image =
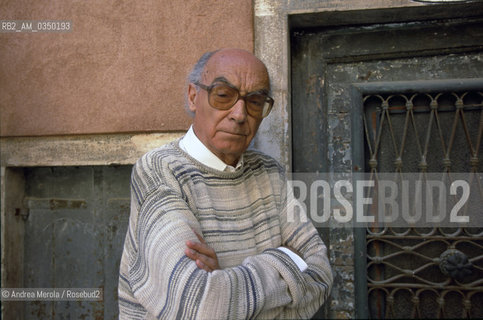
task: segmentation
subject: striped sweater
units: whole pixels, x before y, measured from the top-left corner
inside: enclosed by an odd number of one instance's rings
[[[135,164],[132,174],[131,193],[131,214],[120,267],[119,292],[120,319],[187,319],[310,318],[328,297],[332,281],[332,273],[327,259],[326,248],[313,225],[297,216],[294,222],[287,219],[287,199],[283,181],[283,170],[275,160],[254,150],[245,152],[243,167],[235,172],[222,172],[206,167],[180,149],[179,140],[147,153]],[[184,253],[187,240],[198,241],[193,229],[202,234],[207,244],[216,251],[221,270],[216,270],[210,273],[198,268]],[[309,267],[302,273],[289,256],[276,248],[283,245],[295,248]]]

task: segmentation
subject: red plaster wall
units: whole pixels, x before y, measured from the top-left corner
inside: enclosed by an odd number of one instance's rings
[[[63,1],[6,0],[0,3],[0,20],[70,20],[73,24],[73,31],[68,33],[0,33],[0,136],[21,136],[185,130],[191,121],[184,110],[184,89],[187,74],[198,57],[205,51],[223,47],[238,47],[253,51],[253,9],[251,0],[238,0],[224,1],[218,0],[186,1],[160,0],[93,0]]]

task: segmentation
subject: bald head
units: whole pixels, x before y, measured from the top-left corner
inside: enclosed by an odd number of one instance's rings
[[[259,97],[263,97],[260,107],[265,106],[266,101],[271,100],[269,111],[274,101],[267,95],[271,89],[267,69],[262,61],[249,52],[241,49],[222,49],[213,53],[204,55],[195,67],[200,73],[198,78],[190,76],[190,83],[188,89],[188,108],[194,116],[193,123],[193,130],[202,143],[221,160],[230,165],[234,165],[249,145],[256,133],[263,117],[261,110],[258,106],[252,107],[261,101]],[[238,92],[232,105],[227,108],[219,107],[216,101],[224,101],[228,95],[233,93],[233,89]],[[251,98],[249,111],[245,98],[248,94]],[[211,92],[213,85],[217,85],[218,91]],[[210,103],[210,93],[213,100],[215,104]],[[226,87],[219,87],[221,83]]]
[[[230,64],[234,63],[234,60],[238,60],[238,63],[253,61],[257,64],[260,64],[268,82],[268,94],[271,94],[270,80],[268,72],[263,62],[250,52],[245,50],[233,48],[228,48],[207,52],[202,55],[193,68],[188,76],[187,84],[194,83],[202,83],[206,68],[208,63],[222,65],[219,67],[223,67],[223,64]],[[186,98],[186,109],[189,114],[194,115],[189,108],[187,97]],[[211,58],[217,58],[213,61]]]
[[[257,76],[257,80],[265,82],[268,89],[270,86],[269,75],[266,67],[263,62],[250,52],[240,49],[222,49],[213,53],[213,54],[208,60],[203,71],[201,80],[205,80],[211,76],[214,72],[218,72],[228,67],[233,69],[237,69],[243,72],[244,76],[248,76],[248,74]]]

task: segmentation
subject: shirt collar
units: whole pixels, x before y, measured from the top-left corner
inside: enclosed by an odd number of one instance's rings
[[[226,164],[207,148],[195,134],[192,126],[191,125],[188,131],[183,138],[179,141],[180,148],[187,153],[192,157],[203,164],[211,168],[221,171],[233,172],[241,168],[243,164],[243,154],[240,158],[236,166],[236,167],[231,166]]]

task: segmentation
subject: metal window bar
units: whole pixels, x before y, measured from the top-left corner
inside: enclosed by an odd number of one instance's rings
[[[427,317],[434,318],[483,318],[483,228],[409,228],[371,227],[366,230],[367,278],[369,316],[375,318]],[[374,93],[363,95],[363,128],[365,135],[366,170],[377,183],[379,172],[394,172],[395,176],[404,172],[419,172],[422,180],[427,172],[442,172],[441,178],[451,180],[452,172],[482,172],[483,94],[480,90],[463,91]],[[472,273],[462,278],[456,278],[444,272],[450,257],[460,257],[462,254],[468,259]],[[474,182],[481,194],[481,183],[477,178]]]

